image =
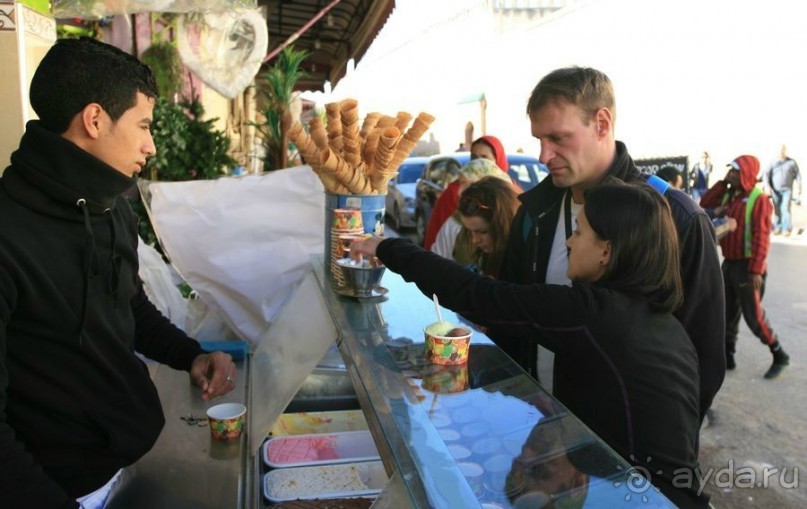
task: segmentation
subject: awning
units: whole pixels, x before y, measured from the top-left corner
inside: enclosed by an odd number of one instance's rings
[[[298,37],[293,44],[295,49],[308,51],[310,55],[302,66],[310,76],[299,81],[296,88],[300,90],[322,90],[325,81],[330,81],[333,87],[345,74],[347,62],[352,58],[357,63],[363,56],[395,7],[395,0],[341,0],[320,19]],[[321,11],[330,4],[332,0],[258,0],[258,6],[266,6],[269,37],[269,53],[282,44],[291,36],[301,29]],[[265,66],[273,64],[271,59]]]

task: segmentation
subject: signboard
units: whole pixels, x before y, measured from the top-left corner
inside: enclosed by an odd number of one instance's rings
[[[688,192],[689,188],[688,167],[689,169],[688,156],[673,156],[669,157],[661,157],[641,159],[635,159],[634,162],[641,173],[654,175],[660,168],[667,166],[671,166],[677,169],[684,178],[684,190]]]

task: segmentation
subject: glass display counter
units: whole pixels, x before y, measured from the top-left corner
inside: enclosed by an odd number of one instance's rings
[[[261,457],[261,447],[272,427],[308,377],[325,364],[349,378],[390,480],[374,503],[373,508],[397,508],[622,507],[674,507],[668,500],[478,330],[474,330],[468,364],[460,366],[441,366],[425,363],[423,328],[436,320],[433,302],[396,274],[387,270],[381,282],[387,294],[366,300],[340,296],[332,287],[321,256],[313,256],[311,271],[303,278],[253,352],[238,364],[238,386],[223,401],[246,401],[249,430],[236,443],[224,444],[211,441],[207,427],[188,426],[188,415],[202,416],[209,405],[188,382],[187,374],[156,365],[154,377],[166,415],[166,426],[154,449],[136,463],[134,479],[110,501],[109,507],[179,508],[184,507],[237,508],[263,509],[272,505],[263,497],[262,482],[266,470]],[[442,319],[462,325],[462,318],[443,308]],[[342,359],[333,351],[334,339]]]
[[[674,507],[670,502],[497,347],[481,332],[475,329],[467,366],[437,366],[425,362],[423,354],[423,328],[436,320],[434,304],[412,284],[388,270],[380,283],[387,291],[383,296],[366,299],[348,298],[335,292],[321,256],[312,256],[312,267],[322,304],[333,321],[338,348],[387,471],[399,492],[406,493],[408,500],[397,500],[396,507],[450,508],[465,507],[540,507],[567,502],[577,507]],[[449,310],[441,309],[443,319],[459,324],[465,321]]]

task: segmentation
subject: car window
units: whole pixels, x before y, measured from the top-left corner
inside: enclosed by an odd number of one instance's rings
[[[442,177],[442,179],[439,183],[443,188],[455,179],[461,166],[457,161],[451,159],[447,161],[446,167],[446,171]]]
[[[415,183],[418,179],[422,177],[425,163],[404,163],[399,168],[398,183],[400,184]]]
[[[522,188],[526,185],[535,185],[536,183],[526,164],[511,164],[509,167],[509,174]]]
[[[513,180],[525,191],[534,187],[548,175],[548,171],[536,158],[521,156],[510,156],[508,159],[509,166],[508,173]]]
[[[445,177],[447,169],[448,160],[439,160],[441,161],[436,161],[429,167],[428,172],[426,179],[438,185],[442,182]]]

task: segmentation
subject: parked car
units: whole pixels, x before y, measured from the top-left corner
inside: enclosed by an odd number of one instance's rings
[[[426,230],[435,202],[447,184],[455,179],[459,169],[470,160],[470,152],[459,152],[448,154],[441,154],[430,157],[426,166],[423,177],[417,183],[415,193],[415,221],[418,244],[422,245],[425,237]],[[525,191],[533,188],[548,175],[548,170],[536,157],[518,153],[507,155],[508,165],[508,175]]]
[[[415,189],[417,181],[422,178],[429,157],[408,157],[400,166],[396,177],[389,181],[385,207],[387,218],[387,224],[396,231],[402,228],[415,227]]]

